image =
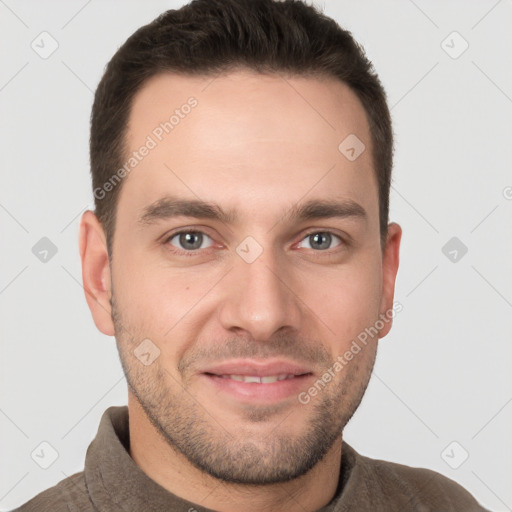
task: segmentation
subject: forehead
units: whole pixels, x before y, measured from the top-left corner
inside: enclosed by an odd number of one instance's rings
[[[345,84],[333,79],[264,75],[248,71],[239,71],[219,76],[185,76],[165,73],[150,79],[134,98],[127,131],[127,159],[135,152],[139,154],[124,183],[118,205],[139,211],[148,204],[168,194],[210,201],[229,201],[230,208],[259,211],[259,218],[272,214],[269,204],[295,203],[302,197],[346,197],[365,204],[370,213],[377,213],[377,190],[371,155],[371,138],[365,112],[358,98]],[[344,140],[359,140],[367,149],[353,162],[338,148]]]

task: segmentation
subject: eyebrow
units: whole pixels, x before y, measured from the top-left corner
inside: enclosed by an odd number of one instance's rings
[[[216,204],[199,200],[185,200],[167,196],[156,201],[145,208],[137,221],[141,224],[151,224],[161,220],[165,220],[174,217],[181,216],[217,220],[221,222],[229,224],[235,222],[235,215],[233,211],[227,212]]]
[[[166,196],[144,208],[138,220],[138,224],[152,224],[164,220],[180,216],[214,220],[227,224],[232,224],[237,220],[236,210],[225,211],[217,204],[200,200],[188,200],[180,199],[170,196]],[[361,205],[351,200],[321,200],[317,199],[294,205],[281,219],[287,221],[302,221],[329,218],[356,218],[366,222],[368,218],[367,212]]]
[[[366,222],[368,217],[365,209],[359,204],[352,200],[344,199],[346,200],[311,200],[302,204],[295,205],[284,217],[286,220],[296,219],[301,221],[328,218],[354,218],[362,220]]]

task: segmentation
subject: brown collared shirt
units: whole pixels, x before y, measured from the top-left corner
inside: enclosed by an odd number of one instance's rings
[[[37,495],[13,512],[143,512],[148,511],[213,512],[199,505],[182,499],[169,492],[151,479],[138,467],[129,454],[128,406],[115,406],[107,409],[103,414],[97,434],[87,451],[84,470],[63,480],[53,487]],[[371,459],[360,455],[343,441],[340,477],[337,491],[330,503],[318,512],[363,512],[368,511],[389,512],[476,512],[485,511],[467,491],[455,482],[435,472],[384,461]]]

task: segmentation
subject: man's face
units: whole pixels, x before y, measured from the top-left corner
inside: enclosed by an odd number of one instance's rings
[[[232,482],[263,483],[284,481],[306,473],[331,449],[363,397],[375,358],[377,338],[371,339],[332,379],[304,404],[299,400],[351,346],[352,341],[390,307],[390,293],[383,293],[383,261],[380,243],[377,183],[371,157],[371,139],[363,107],[348,87],[337,81],[260,75],[248,72],[238,72],[214,78],[161,75],[150,80],[135,97],[127,134],[128,154],[149,143],[148,134],[156,144],[126,177],[119,198],[112,260],[113,314],[118,348],[129,386],[153,424],[173,448],[199,468],[216,477]],[[352,133],[366,145],[366,150],[352,162],[337,147]],[[169,134],[157,128],[179,109]],[[182,108],[191,96],[198,102],[192,108]]]

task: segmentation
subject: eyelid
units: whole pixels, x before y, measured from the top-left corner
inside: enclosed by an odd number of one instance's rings
[[[170,231],[165,233],[161,238],[164,243],[168,241],[177,235],[184,233],[200,233],[207,236],[212,239],[215,237],[211,234],[210,235],[211,229],[206,226],[195,226],[183,226]]]

